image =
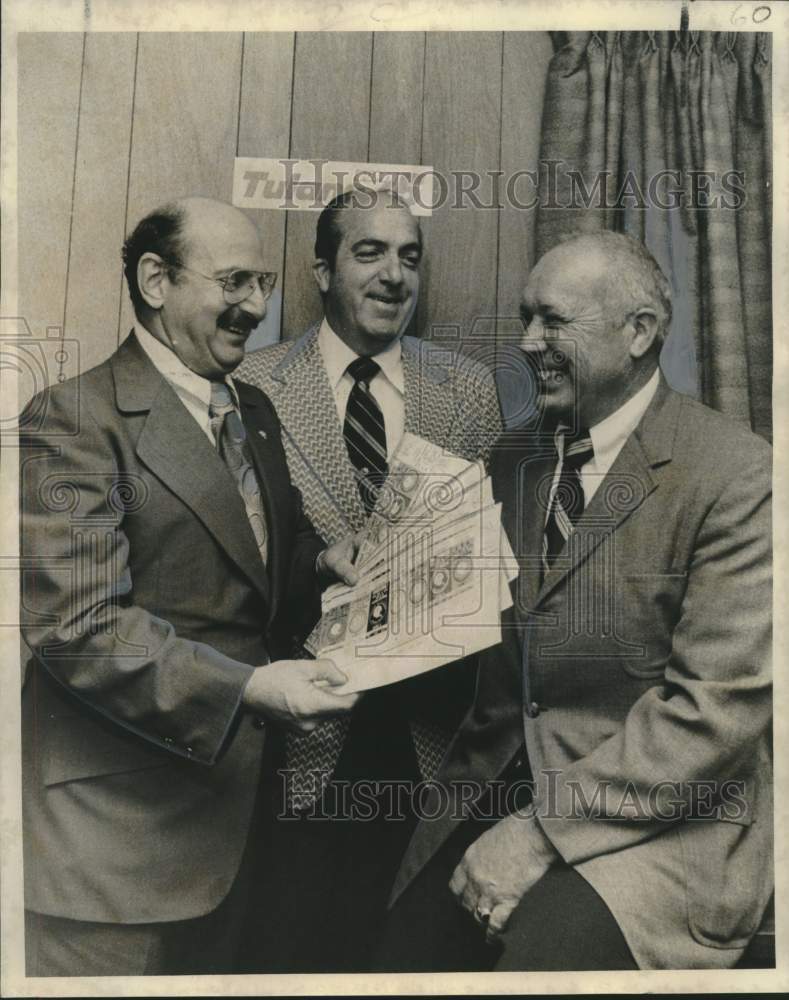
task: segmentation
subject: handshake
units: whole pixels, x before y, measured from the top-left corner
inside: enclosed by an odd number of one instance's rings
[[[324,720],[350,711],[358,699],[360,694],[334,694],[331,688],[344,686],[348,677],[329,659],[306,660],[281,660],[257,668],[247,682],[242,700],[243,706],[252,713],[278,723],[287,729],[301,735],[309,734]],[[335,579],[353,587],[358,581],[358,574],[353,565],[358,546],[358,538],[350,536],[319,553],[316,565],[317,574],[326,579]]]

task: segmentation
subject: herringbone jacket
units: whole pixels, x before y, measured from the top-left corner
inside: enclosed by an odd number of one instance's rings
[[[332,390],[323,364],[316,325],[295,341],[283,342],[249,354],[238,370],[238,377],[262,389],[271,399],[280,418],[291,477],[303,496],[305,512],[328,545],[362,528],[366,517],[346,448]],[[405,429],[469,460],[488,460],[490,449],[502,428],[501,413],[492,374],[477,361],[446,346],[406,336],[401,340],[405,393]],[[442,720],[438,726],[434,717],[410,720],[422,777],[429,778],[435,773],[452,735]],[[297,746],[318,737],[310,736],[290,741]],[[335,762],[341,748],[339,740],[333,754]],[[296,762],[289,753],[289,766]]]

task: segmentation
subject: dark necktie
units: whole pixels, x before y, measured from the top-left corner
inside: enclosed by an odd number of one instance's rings
[[[380,407],[370,391],[370,381],[380,371],[380,367],[372,358],[358,357],[345,369],[354,379],[354,385],[348,398],[343,431],[349,457],[357,473],[357,481],[363,505],[367,514],[374,508],[378,493],[388,473],[386,435],[384,418]]]
[[[233,475],[244,504],[249,522],[252,529],[264,564],[267,556],[267,531],[264,507],[257,478],[249,454],[245,428],[236,409],[228,386],[221,382],[211,382],[211,402],[209,408],[210,425],[221,457]]]
[[[583,430],[572,436],[568,436],[560,430],[556,436],[557,456],[562,456],[560,473],[546,521],[542,549],[543,575],[552,565],[557,555],[564,547],[584,509],[584,493],[580,473],[581,467],[593,458],[594,454],[592,443],[588,430]],[[559,450],[558,444],[563,436],[564,440],[563,452]]]

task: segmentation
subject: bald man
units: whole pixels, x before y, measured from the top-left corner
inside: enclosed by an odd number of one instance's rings
[[[251,331],[263,318],[276,275],[265,272],[257,228],[237,209],[208,199],[185,199],[160,208],[141,221],[124,245],[125,272],[136,319],[132,334],[103,365],[39,394],[20,419],[24,633],[34,653],[23,692],[23,764],[27,975],[34,976],[232,972],[257,843],[255,826],[267,731],[278,727],[302,734],[351,708],[356,697],[331,693],[345,678],[331,662],[282,660],[318,614],[321,582],[335,576],[354,583],[350,542],[327,549],[303,513],[300,494],[290,481],[276,414],[264,393],[231,377]]]
[[[395,883],[395,903],[377,964],[379,971],[672,969],[734,967],[757,928],[772,890],[771,661],[771,451],[749,430],[668,387],[657,362],[671,318],[670,284],[643,245],[621,233],[578,236],[543,256],[530,275],[521,301],[525,350],[539,372],[540,424],[500,438],[490,470],[504,525],[521,564],[512,608],[503,619],[503,644],[482,654],[476,698],[438,775],[447,793],[424,807],[430,816],[415,832]]]

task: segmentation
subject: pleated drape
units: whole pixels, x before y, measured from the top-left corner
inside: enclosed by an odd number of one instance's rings
[[[538,252],[544,253],[572,232],[618,229],[643,239],[671,279],[676,315],[661,361],[670,383],[771,437],[772,332],[771,301],[771,38],[765,33],[659,32],[579,32],[553,34],[555,52],[548,73],[541,142],[542,189],[537,224]]]

